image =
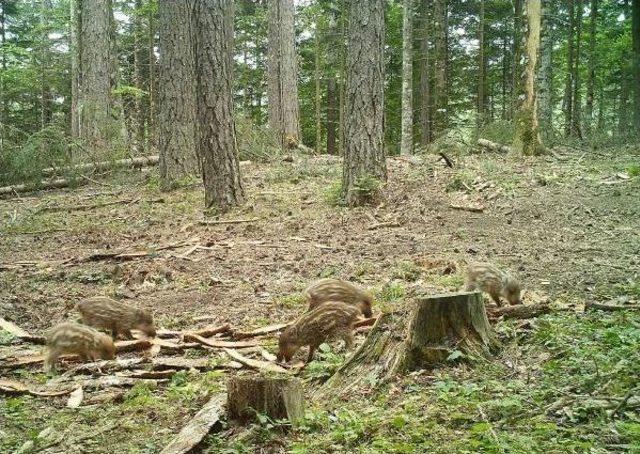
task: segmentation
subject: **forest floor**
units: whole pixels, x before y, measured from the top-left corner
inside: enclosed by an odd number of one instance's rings
[[[523,160],[492,154],[456,157],[456,167],[450,170],[434,156],[389,159],[389,180],[379,201],[369,207],[353,209],[336,206],[341,170],[339,159],[296,157],[293,162],[251,163],[242,166],[247,203],[220,218],[247,222],[202,226],[202,186],[195,184],[167,193],[160,192],[155,172],[120,173],[106,176],[97,184],[0,200],[0,315],[35,335],[64,320],[76,318],[74,304],[83,297],[102,295],[128,300],[151,310],[161,328],[179,330],[228,323],[242,331],[289,320],[306,310],[301,293],[316,278],[334,276],[361,283],[375,293],[377,311],[404,304],[416,286],[439,294],[461,288],[465,262],[489,260],[516,273],[525,285],[524,304],[550,299],[555,312],[529,321],[499,321],[495,327],[505,347],[493,361],[456,362],[434,371],[416,371],[376,391],[363,390],[346,401],[309,402],[306,422],[294,431],[264,418],[247,432],[228,424],[207,438],[205,452],[398,452],[640,452],[640,348],[640,311],[584,312],[584,301],[640,303],[640,152],[629,150],[608,155],[591,153]],[[117,397],[100,401],[87,394],[80,408],[66,408],[68,397],[0,396],[0,452],[159,452],[212,394],[224,390],[227,376],[235,372],[222,369],[205,372],[183,371],[155,387],[143,380]],[[343,361],[345,353],[338,348],[321,352],[302,375],[309,395]],[[44,385],[50,378],[36,365],[1,373],[5,378]],[[28,348],[0,330],[0,362]],[[227,361],[223,352],[213,349],[184,351],[185,357]],[[97,251],[144,252],[119,259],[89,257]],[[277,336],[258,339],[269,352],[276,353]],[[450,205],[483,206],[481,213],[455,209]]]

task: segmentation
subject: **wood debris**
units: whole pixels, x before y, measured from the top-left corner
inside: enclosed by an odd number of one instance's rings
[[[282,367],[276,364],[271,363],[271,362],[256,360],[248,358],[233,350],[224,348],[224,350],[231,358],[244,365],[253,369],[262,370],[267,372],[278,373],[287,373],[288,371]]]
[[[250,331],[246,332],[235,332],[233,336],[236,339],[243,339],[251,337],[255,337],[265,335],[284,330],[288,325],[287,323],[282,323],[280,324],[276,324],[267,326]]]
[[[216,348],[237,348],[252,347],[257,345],[255,341],[225,341],[202,337],[194,333],[185,333],[183,338],[187,341],[194,341],[206,346]]]

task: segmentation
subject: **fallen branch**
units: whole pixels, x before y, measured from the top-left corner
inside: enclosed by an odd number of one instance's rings
[[[444,152],[439,152],[440,157],[443,159],[448,167],[453,168],[454,166],[453,160],[447,156]]]
[[[78,408],[82,402],[84,397],[84,394],[82,386],[78,386],[70,395],[66,405],[69,408]]]
[[[383,223],[379,223],[371,225],[367,227],[367,230],[375,230],[380,228],[391,227],[400,227],[401,225],[400,223],[396,222],[381,222]]]
[[[32,389],[29,386],[17,381],[1,379],[0,382],[0,393],[11,395],[29,394],[34,396],[43,397],[52,397],[59,396],[71,393],[74,390],[70,389],[57,391],[40,391]]]
[[[481,213],[485,210],[483,206],[462,205],[460,205],[451,203],[449,206],[453,209],[466,211],[473,212]]]
[[[186,333],[184,334],[192,334],[204,337],[210,337],[216,334],[225,333],[229,333],[232,331],[231,326],[229,323],[219,326],[209,326],[197,330],[192,332]]]
[[[357,328],[365,326],[370,326],[374,325],[378,318],[378,316],[374,317],[368,318],[361,320],[360,320],[355,323],[354,322],[353,328]]]
[[[242,219],[220,220],[202,220],[198,221],[200,225],[221,225],[228,224],[247,223],[254,222],[260,220],[260,218],[251,218],[247,219]]]
[[[69,186],[73,183],[77,184],[80,180],[68,179],[55,179],[57,180],[42,181],[35,184],[24,184],[2,187],[0,187],[0,196],[5,195],[9,195],[40,190],[65,188]]]
[[[81,374],[91,374],[99,372],[103,373],[124,370],[137,367],[141,364],[148,362],[148,360],[144,358],[130,358],[126,359],[106,360],[80,364],[69,369],[58,377],[52,379],[48,381],[48,385],[66,382],[76,375]]]
[[[150,349],[152,345],[152,341],[148,339],[135,339],[137,340],[117,341],[115,344],[117,353],[145,350]]]
[[[493,151],[508,153],[512,153],[512,149],[510,147],[500,144],[484,139],[480,138],[477,143],[480,146],[489,149]]]
[[[259,370],[263,370],[268,372],[279,373],[287,373],[288,371],[282,367],[277,365],[270,362],[255,360],[248,358],[233,350],[224,348],[224,351],[232,358],[240,363],[245,365],[248,367]]]
[[[525,319],[532,318],[552,312],[548,302],[541,303],[528,305],[519,305],[499,307],[487,307],[487,314],[490,320],[494,320],[501,317],[505,319]]]
[[[209,371],[219,369],[238,369],[243,367],[236,362],[222,363],[217,363],[206,358],[195,358],[173,357],[166,357],[164,358],[155,358],[151,360],[153,370],[160,370],[173,369],[186,370],[195,369],[201,371]]]
[[[99,203],[70,206],[46,206],[37,210],[36,213],[49,212],[72,211],[82,211],[122,204],[126,204],[130,205],[134,203],[165,203],[165,198],[145,199],[139,199],[124,199],[113,201]]]
[[[640,310],[640,305],[614,305],[610,304],[598,303],[587,301],[585,304],[585,311],[589,309],[605,311],[633,310]]]
[[[189,452],[198,445],[208,434],[214,425],[220,421],[226,399],[226,394],[218,394],[209,400],[207,403],[194,417],[161,452],[161,454],[183,454]]]
[[[8,321],[3,318],[0,318],[0,328],[10,333],[16,337],[21,337],[30,336],[30,334],[12,322]]]
[[[236,348],[253,347],[257,345],[255,341],[224,341],[206,338],[198,335],[194,333],[184,333],[184,339],[194,341],[207,346],[215,348]]]
[[[119,374],[119,376],[131,378],[148,379],[163,379],[170,378],[177,373],[177,369],[166,369],[162,370],[152,371],[144,370],[137,370],[130,373],[124,374]]]
[[[285,323],[283,324],[279,324],[271,325],[253,330],[248,332],[236,332],[233,337],[236,339],[243,339],[247,338],[260,336],[277,332],[281,331],[289,325]]]
[[[112,161],[106,161],[68,166],[57,168],[52,167],[43,169],[41,173],[45,176],[52,176],[61,172],[94,170],[99,171],[108,170],[125,167],[137,168],[137,169],[145,167],[154,166],[159,163],[159,156],[155,156],[151,156],[141,157],[137,157],[129,159],[124,159]]]
[[[98,377],[100,378],[79,381],[84,388],[93,390],[114,387],[132,387],[144,380],[144,383],[150,384],[152,386],[156,386],[161,383],[165,383],[169,381],[168,379],[160,379],[156,380],[152,379],[143,379],[127,377],[110,376]]]

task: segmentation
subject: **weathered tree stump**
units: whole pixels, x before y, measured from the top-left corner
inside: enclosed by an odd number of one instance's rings
[[[231,378],[227,385],[227,392],[228,396],[227,409],[229,419],[245,422],[255,418],[256,412],[264,414],[275,420],[287,419],[295,426],[304,416],[304,395],[301,381],[296,378],[276,378],[260,376],[241,376]]]
[[[386,381],[396,374],[419,368],[432,368],[444,362],[455,351],[459,351],[466,355],[481,356],[489,355],[500,346],[489,323],[480,293],[463,292],[454,294],[417,297],[414,305],[402,310],[381,315],[367,338],[354,354],[334,375],[323,388],[323,392],[333,392],[339,389],[341,393],[345,393],[361,384],[375,385]]]

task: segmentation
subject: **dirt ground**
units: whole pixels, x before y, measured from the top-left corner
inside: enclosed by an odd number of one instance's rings
[[[51,191],[0,200],[0,315],[35,335],[61,321],[75,318],[74,304],[83,297],[105,294],[150,308],[161,328],[184,329],[227,323],[242,330],[290,320],[305,309],[300,292],[316,278],[334,276],[354,281],[374,291],[383,309],[393,306],[395,298],[387,296],[400,288],[407,295],[414,286],[438,292],[460,289],[465,262],[490,261],[516,273],[525,286],[524,303],[550,299],[556,306],[580,308],[585,300],[606,301],[619,294],[618,288],[640,287],[640,178],[628,169],[639,164],[640,150],[629,150],[612,156],[580,154],[536,159],[519,159],[493,154],[456,157],[456,167],[450,170],[434,156],[388,159],[389,179],[379,199],[369,207],[350,209],[334,205],[341,173],[340,160],[329,157],[295,157],[293,162],[243,163],[246,204],[218,219],[244,222],[202,225],[202,186],[195,184],[166,194],[159,191],[155,171],[109,175],[94,184],[70,190]],[[157,418],[160,428],[153,431],[154,444],[145,451],[142,443],[122,452],[155,452],[203,400],[201,393],[172,419],[170,412]],[[22,446],[19,439],[36,435],[47,426],[46,420],[25,415],[21,423],[10,424],[8,446]],[[64,406],[64,399],[33,402],[47,416]],[[112,259],[90,256],[99,252],[151,252],[147,255]],[[14,376],[42,382],[46,379],[32,370],[31,375],[18,372]],[[0,358],[19,348],[9,340],[0,349]],[[452,274],[442,273],[442,263],[451,264]],[[275,338],[266,343],[274,353]],[[217,384],[224,376],[208,377]],[[130,414],[127,409],[118,408],[118,414]]]

